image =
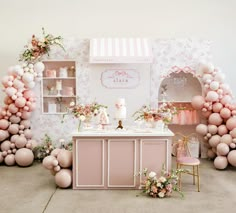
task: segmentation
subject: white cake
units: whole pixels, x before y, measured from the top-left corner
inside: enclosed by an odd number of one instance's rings
[[[126,119],[126,111],[125,100],[124,98],[121,98],[117,99],[117,100],[115,104],[116,109],[115,114],[115,118],[118,119]]]

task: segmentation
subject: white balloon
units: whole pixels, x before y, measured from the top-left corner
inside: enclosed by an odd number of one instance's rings
[[[34,64],[34,68],[35,72],[40,73],[44,71],[45,67],[45,66],[42,62],[38,62]]]
[[[214,78],[215,80],[221,83],[223,83],[224,79],[225,79],[225,75],[222,73],[220,72],[216,74]]]
[[[219,87],[219,82],[215,81],[212,81],[210,84],[210,89],[215,90],[217,90]]]
[[[26,84],[33,81],[34,79],[34,75],[32,73],[26,72],[28,73],[24,73],[22,79],[25,84]]]
[[[35,82],[33,80],[31,83],[30,81],[27,85],[27,87],[31,89],[34,88],[35,84]]]

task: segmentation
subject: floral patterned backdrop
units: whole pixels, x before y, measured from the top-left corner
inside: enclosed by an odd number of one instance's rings
[[[153,105],[157,103],[159,87],[162,79],[173,71],[172,67],[176,66],[180,68],[188,67],[195,71],[200,61],[201,62],[207,62],[211,61],[211,55],[210,48],[211,42],[206,40],[192,39],[158,39],[153,41],[153,48],[154,62],[151,66],[150,98],[151,105]],[[91,79],[89,79],[89,39],[67,38],[69,39],[64,39],[64,45],[66,52],[56,47],[52,47],[49,57],[43,58],[46,60],[62,60],[67,59],[76,61],[76,72],[77,88],[79,92],[80,101],[85,102],[89,101],[90,93],[90,85]],[[43,138],[46,132],[55,142],[61,138],[67,139],[67,141],[71,140],[71,134],[73,129],[76,131],[78,123],[75,119],[71,119],[67,118],[64,123],[61,123],[62,117],[61,115],[48,115],[42,114],[40,92],[40,82],[34,89],[37,96],[37,105],[38,107],[33,114],[31,121],[35,139],[39,141]]]

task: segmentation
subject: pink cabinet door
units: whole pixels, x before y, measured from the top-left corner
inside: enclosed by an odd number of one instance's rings
[[[140,142],[140,168],[141,172],[144,168],[148,168],[148,172],[153,171],[157,173],[158,174],[160,174],[163,165],[165,165],[166,169],[169,170],[170,164],[170,157],[169,159],[170,152],[169,147],[169,143],[168,139],[142,139]]]
[[[128,187],[132,188],[136,186],[136,180],[134,176],[136,172],[136,140],[134,139],[127,139],[123,138],[121,139],[112,139],[108,140],[108,179],[107,177],[108,182],[107,184],[109,188],[116,187],[124,188]]]
[[[74,168],[72,169],[75,171],[74,180],[74,188],[95,188],[104,187],[104,140],[102,139],[77,139],[73,145],[74,157],[75,163],[73,163]]]

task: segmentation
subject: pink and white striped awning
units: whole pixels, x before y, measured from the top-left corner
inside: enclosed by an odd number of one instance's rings
[[[144,38],[96,38],[90,40],[90,63],[152,63],[152,58],[153,60],[151,45],[149,40]]]

